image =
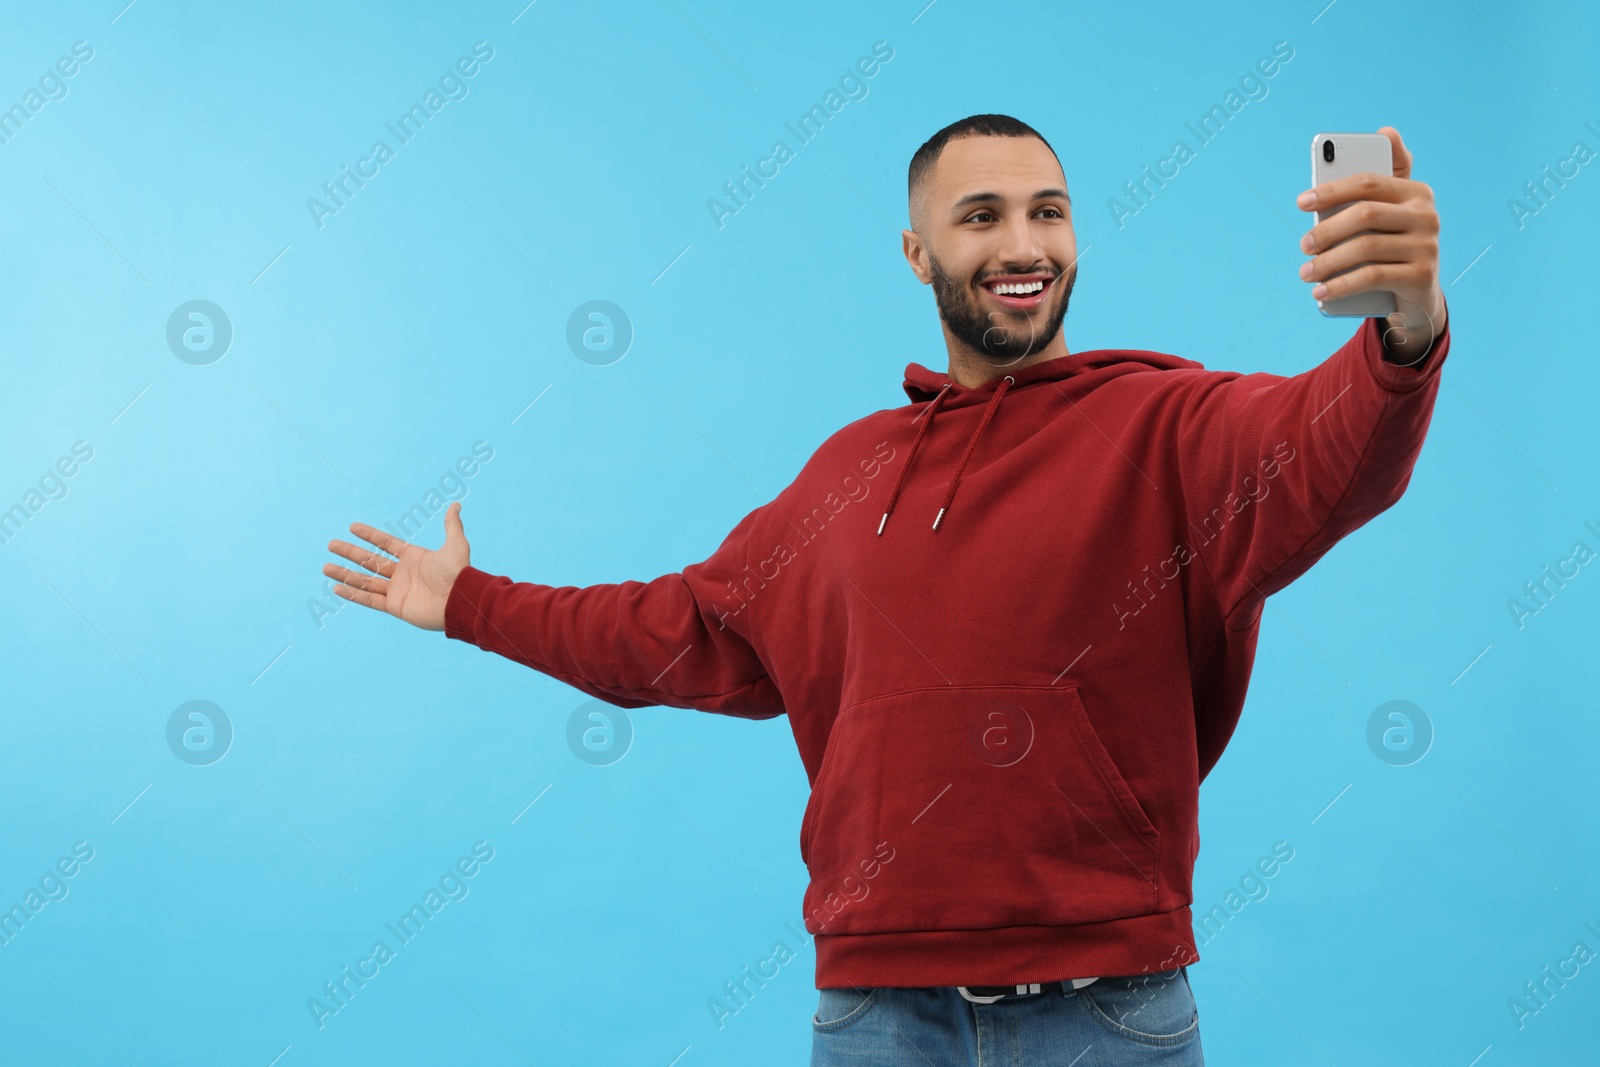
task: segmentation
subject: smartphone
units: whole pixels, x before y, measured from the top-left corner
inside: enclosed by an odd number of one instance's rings
[[[1390,140],[1381,133],[1319,133],[1312,141],[1312,185],[1316,186],[1355,174],[1368,172],[1392,177],[1393,148]],[[1375,290],[1333,300],[1317,300],[1320,312],[1327,317],[1350,316],[1374,317],[1391,315],[1397,311],[1394,295],[1391,291]],[[1352,205],[1347,202],[1327,210],[1318,209],[1315,213],[1318,224]],[[1358,231],[1359,235],[1374,231]]]

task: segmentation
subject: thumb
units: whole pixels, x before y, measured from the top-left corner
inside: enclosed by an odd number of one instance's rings
[[[460,514],[461,506],[459,502],[453,502],[447,510],[444,522],[447,546],[455,546],[466,547],[466,540]]]
[[[1385,126],[1376,131],[1383,134],[1391,141],[1392,151],[1392,172],[1395,177],[1403,179],[1410,179],[1413,158],[1411,153],[1405,146],[1399,131],[1393,127]]]

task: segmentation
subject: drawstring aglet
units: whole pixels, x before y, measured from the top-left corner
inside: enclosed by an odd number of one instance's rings
[[[880,521],[880,524],[877,530],[877,535],[881,536],[887,520],[889,513],[887,510]]]
[[[937,531],[944,515],[946,511],[946,508],[941,508],[932,525],[932,530]]]

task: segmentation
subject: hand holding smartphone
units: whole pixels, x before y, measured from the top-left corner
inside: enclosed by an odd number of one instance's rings
[[[1390,140],[1382,133],[1319,133],[1312,141],[1312,187],[1355,174],[1367,172],[1393,177],[1393,147]],[[1332,317],[1345,316],[1378,317],[1395,313],[1397,308],[1394,293],[1384,290],[1374,290],[1333,300],[1318,300],[1318,307],[1322,314]],[[1329,209],[1315,211],[1318,224],[1352,205],[1344,202]],[[1364,230],[1353,236],[1374,232]]]

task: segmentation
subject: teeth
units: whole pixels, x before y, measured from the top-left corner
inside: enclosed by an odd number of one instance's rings
[[[1040,292],[1045,286],[1044,281],[1035,281],[1027,283],[1021,283],[1003,284],[992,286],[991,290],[997,294],[1026,296]]]

